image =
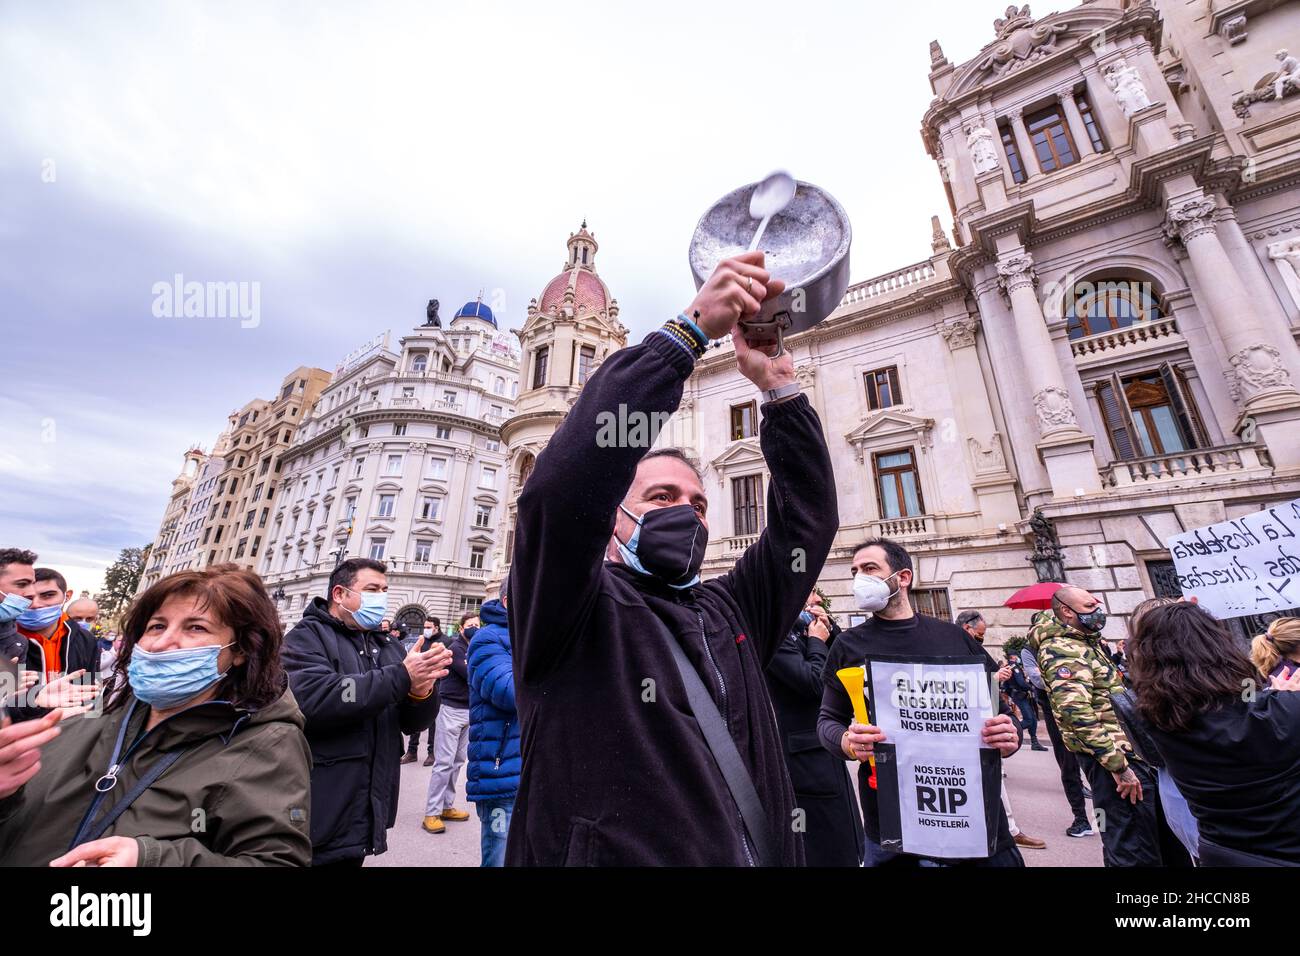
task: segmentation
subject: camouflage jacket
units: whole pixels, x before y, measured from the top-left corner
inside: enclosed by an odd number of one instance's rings
[[[1093,756],[1108,771],[1121,772],[1127,768],[1132,748],[1123,733],[1112,705],[1111,695],[1124,689],[1119,672],[1107,653],[1099,636],[1084,634],[1065,625],[1050,611],[1043,611],[1035,616],[1028,641],[1038,663],[1065,746],[1072,752]]]

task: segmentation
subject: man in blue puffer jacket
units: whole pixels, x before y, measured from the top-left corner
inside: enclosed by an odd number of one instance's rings
[[[505,602],[506,584],[503,580],[501,588],[502,600],[487,601],[480,610],[481,627],[472,637],[466,659],[470,707],[470,719],[466,795],[475,805],[481,828],[481,866],[503,867],[507,838],[522,767],[519,721],[516,708],[511,646]]]

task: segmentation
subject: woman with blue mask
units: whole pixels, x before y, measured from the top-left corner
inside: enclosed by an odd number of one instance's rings
[[[281,627],[276,610],[257,575],[230,564],[165,577],[136,599],[124,622],[122,645],[115,672],[122,689],[99,713],[62,722],[60,736],[42,749],[42,770],[15,793],[0,800],[0,865],[109,866],[205,865],[305,865],[309,860],[309,756],[299,711],[280,663]]]

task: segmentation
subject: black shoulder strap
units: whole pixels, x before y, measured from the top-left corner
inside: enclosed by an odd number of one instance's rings
[[[191,748],[183,748],[168,752],[152,764],[124,797],[115,804],[104,817],[97,822],[93,822],[93,818],[107,793],[98,793],[90,809],[69,846],[69,851],[84,843],[98,839],[121,814]]]
[[[741,815],[743,822],[757,853],[759,866],[776,866],[780,865],[757,791],[717,707],[676,639],[670,636],[668,643],[685,687],[690,707]]]

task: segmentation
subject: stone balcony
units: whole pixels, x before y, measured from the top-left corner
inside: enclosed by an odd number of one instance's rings
[[[869,532],[868,536],[874,538],[880,537],[894,539],[901,539],[920,536],[931,536],[937,533],[937,518],[933,514],[880,519],[868,523]]]
[[[1128,326],[1074,339],[1070,341],[1071,352],[1079,365],[1084,366],[1184,342],[1174,317],[1168,316],[1150,322],[1135,322]]]
[[[1117,461],[1101,471],[1103,486],[1118,490],[1134,487],[1168,487],[1211,484],[1241,480],[1272,477],[1272,468],[1263,449],[1257,445],[1237,444]]]
[[[883,302],[912,293],[920,287],[942,279],[931,260],[926,260],[850,286],[840,304],[841,309],[871,307]],[[946,270],[946,261],[939,260],[940,264]]]

